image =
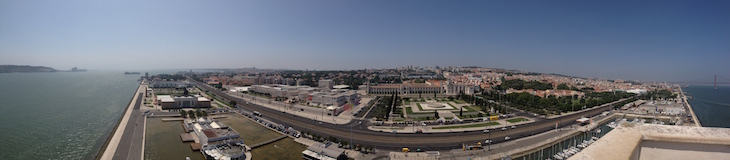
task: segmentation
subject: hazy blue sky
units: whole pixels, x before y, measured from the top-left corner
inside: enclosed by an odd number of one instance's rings
[[[277,1],[221,1],[180,0],[126,1],[71,1],[1,0],[0,5],[0,64],[43,65],[65,70],[74,66],[91,69],[119,69],[236,68],[245,67],[331,70],[336,69],[389,68],[408,65],[429,66],[480,66],[591,77],[615,78],[641,80],[690,80],[717,74],[730,78],[730,1],[614,1],[390,1]]]

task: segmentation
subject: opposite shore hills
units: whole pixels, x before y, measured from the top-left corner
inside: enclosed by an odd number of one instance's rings
[[[88,70],[84,69],[79,69],[75,67],[69,70],[57,70],[53,68],[44,66],[40,66],[20,65],[0,65],[0,73],[20,73],[41,72],[84,72]]]

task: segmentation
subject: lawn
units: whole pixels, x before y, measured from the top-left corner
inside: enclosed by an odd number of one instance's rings
[[[413,114],[412,108],[410,107],[406,107],[406,113],[409,115]]]
[[[455,109],[457,108],[452,104],[449,102],[447,102],[448,105]]]
[[[501,123],[495,122],[490,122],[486,123],[481,123],[465,125],[454,126],[450,126],[434,127],[431,129],[448,129],[465,128],[483,127],[488,126],[498,125]]]
[[[416,104],[420,111],[426,111],[421,107],[420,103],[416,103]]]
[[[515,123],[524,121],[528,121],[528,119],[524,118],[515,118],[511,119],[505,120],[511,123]]]

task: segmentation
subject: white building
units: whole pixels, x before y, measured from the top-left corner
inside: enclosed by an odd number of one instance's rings
[[[302,158],[306,160],[345,160],[348,158],[347,157],[344,153],[344,149],[341,149],[331,145],[330,146],[331,142],[327,142],[329,143],[320,144],[322,143],[317,143],[313,144],[306,149],[307,150],[302,151]]]
[[[274,85],[269,85],[255,85],[250,87],[249,91],[257,93],[266,94],[270,95],[273,98],[278,97],[287,98],[292,100],[296,100],[300,102],[313,104],[317,104],[327,106],[335,106],[340,107],[348,103],[355,105],[359,105],[360,96],[353,90],[341,89],[332,89],[334,90],[319,88],[315,88],[307,86],[293,86],[273,84]]]
[[[240,137],[240,134],[234,130],[224,125],[218,121],[211,121],[202,117],[197,119],[193,122],[194,121],[186,121],[186,125],[191,126],[195,134],[198,138],[202,146],[206,146],[209,142],[213,142],[225,140],[230,139],[235,139]]]
[[[320,88],[327,89],[333,89],[334,85],[335,85],[334,81],[330,80],[319,80],[318,85]]]

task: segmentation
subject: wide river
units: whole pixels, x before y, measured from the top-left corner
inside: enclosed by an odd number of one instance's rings
[[[127,106],[139,83],[140,75],[124,75],[122,71],[91,71],[85,72],[29,73],[0,73],[0,145],[0,159],[94,159]]]
[[[703,127],[721,127],[730,128],[730,105],[730,86],[718,86],[717,89],[709,85],[690,85],[690,87],[684,87],[682,90],[694,99],[689,101]]]

